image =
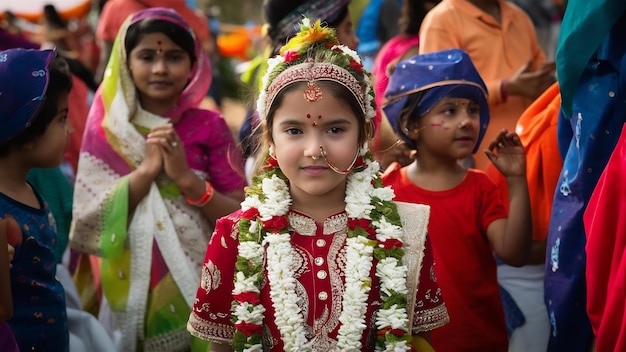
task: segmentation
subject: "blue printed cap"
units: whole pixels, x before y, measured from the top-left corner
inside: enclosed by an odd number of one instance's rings
[[[48,65],[56,55],[55,50],[36,50],[19,48],[0,51],[0,146],[18,135],[28,127],[45,101],[45,94],[48,84],[49,78]]]
[[[389,83],[384,95],[385,101],[382,107],[383,113],[389,121],[397,135],[404,136],[399,131],[398,121],[409,96],[415,93],[424,92],[416,108],[418,114],[422,116],[432,109],[440,100],[446,97],[465,98],[478,102],[480,110],[480,129],[478,139],[473,154],[478,149],[489,123],[489,108],[487,100],[488,95],[486,86],[472,62],[466,51],[459,49],[452,49],[414,56],[398,63],[390,78]]]

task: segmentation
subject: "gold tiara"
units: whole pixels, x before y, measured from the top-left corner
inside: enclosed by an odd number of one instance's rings
[[[366,120],[371,121],[376,114],[371,79],[369,74],[363,67],[361,59],[355,51],[343,45],[338,44],[335,31],[330,28],[322,27],[319,19],[313,24],[308,18],[304,18],[300,26],[300,32],[281,48],[280,54],[268,59],[266,71],[261,80],[261,88],[257,102],[257,109],[260,119],[264,121],[276,97],[285,87],[297,82],[306,82],[307,86],[303,93],[305,100],[310,102],[314,102],[322,98],[323,92],[314,82],[329,81],[337,83],[348,89],[357,101]],[[328,61],[318,62],[314,61],[315,51],[330,51],[338,53],[330,56],[342,55],[339,61],[347,63],[346,65],[334,63]]]
[[[340,84],[348,89],[358,102],[365,116],[367,111],[366,94],[358,80],[347,70],[339,66],[328,63],[305,62],[293,66],[286,69],[275,78],[267,89],[267,95],[265,101],[265,111],[267,112],[278,94],[282,89],[295,82],[307,82],[309,88],[315,87],[314,81],[332,81]],[[314,97],[306,99],[310,101],[315,101],[318,99]],[[307,92],[305,91],[305,99]]]

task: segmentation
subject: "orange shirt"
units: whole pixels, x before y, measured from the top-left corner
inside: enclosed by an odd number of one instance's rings
[[[199,15],[187,6],[185,0],[108,0],[103,9],[100,15],[96,31],[97,37],[103,41],[112,43],[123,23],[129,15],[149,7],[162,7],[171,8],[181,15],[193,30],[200,43],[204,43],[209,40],[208,20]]]
[[[475,156],[477,168],[484,170],[489,162],[483,151],[503,127],[513,131],[516,123],[523,111],[530,105],[531,100],[510,95],[504,103],[501,91],[501,81],[510,77],[528,61],[532,61],[532,69],[538,68],[546,59],[537,41],[533,24],[525,12],[508,1],[498,0],[501,12],[501,25],[495,19],[466,0],[444,0],[427,14],[422,24],[420,33],[421,40],[419,52],[424,53],[453,48],[459,48],[467,51],[473,62],[488,88],[491,117],[489,126],[478,152]]]

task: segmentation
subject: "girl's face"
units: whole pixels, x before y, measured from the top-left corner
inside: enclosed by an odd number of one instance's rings
[[[30,152],[29,153],[32,157],[32,162],[35,167],[47,168],[59,166],[62,162],[70,131],[70,127],[67,121],[68,107],[68,93],[61,93],[57,102],[57,111],[54,117],[47,127],[43,135],[38,137],[28,144]]]
[[[327,197],[337,199],[338,194],[343,202],[347,177],[333,171],[321,154],[320,145],[326,151],[328,160],[340,170],[348,169],[359,150],[359,122],[349,103],[332,95],[330,90],[322,88],[322,98],[314,102],[305,101],[302,88],[298,87],[284,95],[281,105],[274,113],[271,132],[273,140],[271,144],[280,168],[289,180],[292,198],[295,204],[301,204],[312,197]]]
[[[439,157],[443,157],[455,159],[462,159],[471,155],[478,139],[480,122],[479,105],[477,102],[467,99],[459,98],[451,98],[445,97],[438,103],[425,115],[420,118],[417,127],[417,136],[414,136],[415,132],[409,126],[409,133],[413,134],[413,138],[417,137],[418,155],[425,153],[437,155]]]
[[[158,32],[143,35],[137,45],[128,55],[128,65],[134,83],[139,93],[141,103],[145,110],[150,110],[150,106],[165,107],[170,107],[175,105],[180,94],[187,84],[191,73],[191,60],[188,53],[162,33]]]
[[[338,42],[348,47],[353,50],[357,50],[356,49],[359,43],[359,40],[353,28],[353,24],[350,16],[348,12],[345,17],[339,24],[336,29],[337,36]]]

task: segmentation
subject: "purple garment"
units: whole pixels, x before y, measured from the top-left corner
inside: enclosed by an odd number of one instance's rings
[[[13,34],[9,32],[4,29],[0,28],[0,50],[5,50],[13,48],[35,49],[39,49],[40,47],[38,44],[34,43],[23,37],[18,35]]]
[[[0,325],[0,351],[7,352],[19,352],[19,349],[12,331],[6,322],[2,322]]]

